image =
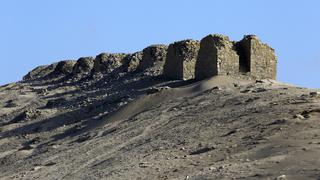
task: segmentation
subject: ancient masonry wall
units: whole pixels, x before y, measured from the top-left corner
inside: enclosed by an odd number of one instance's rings
[[[126,59],[125,62],[125,67],[126,65],[125,71],[128,72],[135,72],[140,64],[141,60],[142,60],[143,52],[140,51],[132,54],[128,54],[125,59]]]
[[[142,58],[139,65],[137,69],[140,71],[149,71],[156,72],[157,74],[161,74],[163,73],[163,69],[164,63],[165,65],[167,51],[168,47],[165,45],[153,45],[146,48],[142,51]]]
[[[273,49],[266,44],[262,43],[256,36],[252,35],[247,35],[249,36],[245,36],[242,40],[237,43],[237,48],[240,53],[240,63],[243,68],[239,69],[242,74],[248,73],[247,74],[254,79],[276,79],[277,71],[277,59],[275,55],[274,49]]]
[[[234,49],[233,43],[231,42],[227,36],[217,35],[209,35],[201,40],[200,48],[198,57],[197,62],[195,68],[195,75],[196,79],[203,79],[217,75],[234,75],[238,74],[239,68],[239,57],[237,53]]]
[[[197,60],[198,54],[199,48],[200,50],[200,45],[199,41],[191,40],[183,40],[185,41],[181,41],[170,44],[168,50],[166,60],[164,67],[164,71],[163,73],[164,77],[171,79],[181,79],[185,80],[194,79],[195,77],[195,65]]]
[[[145,75],[150,76],[157,76],[162,75],[168,79],[186,80],[193,79],[201,80],[207,78],[218,75],[227,75],[250,79],[276,79],[277,71],[277,60],[274,50],[266,44],[262,43],[255,35],[247,35],[240,41],[236,42],[230,41],[227,36],[219,35],[209,35],[202,39],[201,42],[193,40],[186,40],[173,43],[168,46],[164,45],[153,45],[148,47],[143,50],[132,54],[118,53],[111,54],[107,53],[102,53],[95,57],[87,57],[81,58],[77,61],[68,60],[59,62],[48,66],[41,66],[28,73],[23,80],[34,80],[36,79],[72,75],[80,76],[99,73],[105,74],[112,73],[123,73],[128,72],[132,73],[141,72]]]
[[[90,72],[93,68],[94,62],[94,58],[92,57],[81,57],[83,58],[79,58],[76,64],[74,65],[73,70],[73,74],[75,75],[82,74]]]
[[[31,71],[26,75],[23,78],[23,80],[27,81],[28,80],[36,80],[41,78],[45,78],[46,77],[54,71],[58,63],[54,63],[54,64],[42,66],[37,67]]]
[[[125,58],[127,54],[123,53],[115,53],[111,54],[105,53],[101,53],[96,57],[93,68],[93,72],[96,73],[98,72],[103,73],[109,73],[113,71],[115,69],[120,67],[124,62]]]
[[[64,61],[60,61],[57,65],[53,73],[56,75],[66,74],[65,75],[72,73],[74,65],[76,64],[76,61],[72,60],[66,60]]]

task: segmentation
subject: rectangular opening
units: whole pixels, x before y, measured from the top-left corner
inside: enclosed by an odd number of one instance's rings
[[[244,74],[250,72],[251,66],[250,68],[251,64],[250,59],[251,55],[250,50],[251,49],[249,44],[245,43],[239,43],[237,46],[237,52],[239,56],[239,72]]]

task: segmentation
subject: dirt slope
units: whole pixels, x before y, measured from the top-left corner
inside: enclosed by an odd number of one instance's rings
[[[198,82],[166,81],[159,77],[127,74],[123,76],[115,77],[105,76],[93,79],[65,79],[24,81],[0,87],[0,179],[315,179],[320,178],[320,97],[314,90],[296,87],[270,80],[256,81],[247,81],[221,76]]]

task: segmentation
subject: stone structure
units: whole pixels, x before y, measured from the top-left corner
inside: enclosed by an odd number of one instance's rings
[[[63,61],[47,66],[41,66],[28,73],[23,80],[34,80],[42,78],[53,78],[72,74],[80,77],[90,72],[93,75],[97,73],[107,74],[113,72],[112,75],[117,75],[121,76],[127,73],[141,73],[142,76],[156,76],[163,75],[166,79],[183,80],[196,79],[200,80],[218,75],[226,75],[248,79],[276,79],[277,71],[276,73],[277,60],[274,50],[266,44],[262,43],[255,35],[247,35],[240,41],[236,42],[230,41],[227,36],[219,35],[208,35],[199,42],[194,40],[186,40],[173,43],[168,46],[164,45],[153,45],[148,47],[143,50],[132,54],[118,53],[111,54],[107,53],[101,53],[94,59],[90,57],[81,58],[77,61]]]
[[[140,51],[132,54],[128,54],[125,59],[126,66],[125,67],[125,71],[128,72],[134,72],[138,69],[138,65],[139,66],[141,61],[142,61],[143,52]]]
[[[35,80],[47,77],[49,74],[53,73],[53,72],[55,69],[58,63],[54,63],[54,64],[42,66],[40,66],[36,68],[31,71],[26,75],[23,78],[23,80]]]
[[[83,57],[79,59],[78,60],[75,65],[73,69],[73,73],[74,75],[87,73],[91,72],[92,69],[94,64],[94,58],[92,57]]]
[[[183,40],[185,41],[181,41],[170,44],[168,50],[166,60],[164,67],[164,71],[163,73],[164,77],[171,79],[182,79],[187,80],[195,78],[195,65],[197,60],[199,48],[200,48],[200,44],[199,41],[191,40]]]
[[[66,75],[72,73],[74,65],[76,64],[76,61],[72,60],[64,60],[66,61],[62,61],[58,62],[58,63],[53,73],[53,75]]]
[[[195,68],[195,75],[196,79],[203,79],[217,75],[234,75],[238,74],[239,68],[239,57],[237,53],[234,49],[233,43],[229,39],[227,36],[217,35],[209,35],[202,39],[200,44],[200,48],[197,61]]]
[[[240,67],[239,71],[241,74],[247,75],[254,79],[276,79],[277,71],[277,59],[275,55],[274,49],[273,49],[266,44],[262,43],[256,36],[252,35],[247,35],[240,41],[236,43],[236,47],[239,55],[239,61]]]
[[[127,55],[128,54],[120,53],[109,54],[107,53],[101,53],[96,57],[93,68],[93,72],[96,73],[98,72],[103,73],[109,73],[113,71],[114,69],[118,68],[125,63],[125,58]]]
[[[152,71],[161,71],[160,74],[162,73],[166,57],[168,47],[165,45],[151,45],[143,50],[143,53],[141,61],[138,67],[139,72],[140,71],[144,71],[149,69]]]

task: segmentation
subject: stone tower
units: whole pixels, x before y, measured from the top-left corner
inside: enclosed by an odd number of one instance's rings
[[[138,70],[141,71],[149,70],[152,71],[160,71],[159,74],[161,74],[163,68],[155,68],[158,67],[163,67],[166,59],[167,49],[168,47],[165,45],[152,45],[142,50],[142,58],[138,67]]]
[[[173,79],[181,79],[185,80],[194,79],[195,77],[195,66],[197,59],[198,53],[200,46],[200,45],[199,41],[189,40],[183,40],[185,41],[181,41],[170,44],[168,50],[163,74],[166,78]]]
[[[240,41],[236,43],[236,47],[239,55],[239,63],[240,67],[239,70],[240,74],[247,75],[254,79],[276,79],[277,71],[277,59],[274,50],[266,44],[262,43],[255,35],[247,35]]]
[[[211,77],[217,75],[234,75],[238,74],[239,70],[239,57],[237,53],[234,48],[234,46],[227,36],[219,35],[209,35],[201,40],[199,53],[197,61],[195,68],[195,79],[203,79]]]

